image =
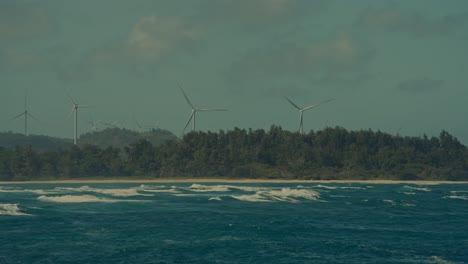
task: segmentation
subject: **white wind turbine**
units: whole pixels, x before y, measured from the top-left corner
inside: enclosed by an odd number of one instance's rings
[[[37,120],[29,111],[27,105],[27,95],[26,93],[24,100],[24,111],[19,114],[11,119],[12,120],[14,120],[21,117],[22,116],[24,116],[24,133],[26,137],[28,135],[27,128],[28,128],[27,124],[28,120],[28,116],[36,120]]]
[[[286,97],[284,97],[292,106],[299,110],[300,114],[299,127],[299,133],[302,134],[303,134],[303,112],[310,109],[317,107],[320,105],[333,100],[334,99],[330,99],[319,103],[302,108],[298,106],[289,99]]]
[[[196,108],[190,101],[188,97],[180,85],[179,83],[179,87],[185,98],[187,102],[190,106],[192,109],[190,116],[184,128],[181,133],[181,135],[182,135],[188,126],[191,120],[192,122],[192,131],[195,131],[196,129],[196,113],[199,112],[204,112],[223,111],[228,111],[225,109],[216,109],[200,108]]]
[[[70,100],[72,104],[73,105],[72,110],[67,118],[68,119],[70,118],[73,113],[74,113],[74,143],[76,146],[77,142],[77,127],[78,109],[81,108],[86,108],[93,107],[95,106],[87,105],[80,105],[73,100],[73,98],[69,97]]]

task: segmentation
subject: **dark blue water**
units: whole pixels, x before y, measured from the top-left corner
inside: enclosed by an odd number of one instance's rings
[[[254,184],[227,184],[214,183],[194,184],[117,183],[113,184],[38,184],[0,185],[0,263],[231,263],[468,263],[468,185],[358,184],[319,184],[315,183],[277,184],[270,183]]]

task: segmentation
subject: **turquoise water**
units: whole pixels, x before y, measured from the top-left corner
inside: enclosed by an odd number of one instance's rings
[[[468,185],[362,184],[331,184],[317,183],[275,184],[271,183],[253,184],[210,183],[196,184],[117,183],[91,184],[40,184],[0,185],[0,263],[231,263],[468,263]]]

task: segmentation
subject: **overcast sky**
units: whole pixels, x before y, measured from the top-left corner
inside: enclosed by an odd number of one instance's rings
[[[332,98],[336,100],[304,113],[304,130],[318,130],[328,126],[341,126],[348,129],[370,129],[415,136],[425,134],[437,136],[443,128],[468,145],[468,0],[415,0],[387,1],[363,0],[159,0],[1,0],[0,5],[0,120],[0,131],[23,132],[22,119],[8,120],[24,110],[24,94],[28,91],[29,110],[40,120],[29,122],[30,133],[72,138],[74,121],[66,119],[72,107],[67,95],[71,95],[78,103],[97,106],[79,110],[79,134],[90,131],[89,118],[110,122],[119,121],[126,127],[136,129],[132,116],[144,125],[159,122],[160,127],[179,134],[192,111],[178,88],[178,82],[182,85],[194,105],[202,107],[227,108],[228,112],[199,113],[196,124],[200,130],[226,130],[234,128],[269,128],[273,123],[289,130],[298,130],[299,113],[282,96],[287,97],[301,107]]]

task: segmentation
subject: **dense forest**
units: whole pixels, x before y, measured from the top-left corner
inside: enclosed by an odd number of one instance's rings
[[[103,148],[90,144],[69,147],[61,150],[37,151],[29,146],[12,149],[0,148],[0,180],[66,179],[119,177],[134,178],[148,177],[155,178],[198,177],[294,179],[320,179],[324,180],[353,179],[437,180],[468,180],[468,149],[446,131],[442,131],[438,137],[404,137],[371,130],[349,131],[340,127],[326,129],[302,135],[296,132],[285,131],[281,127],[273,126],[267,131],[262,129],[256,130],[235,129],[230,131],[208,132],[190,132],[181,139],[168,140],[158,145],[142,139],[122,148],[111,146]]]

